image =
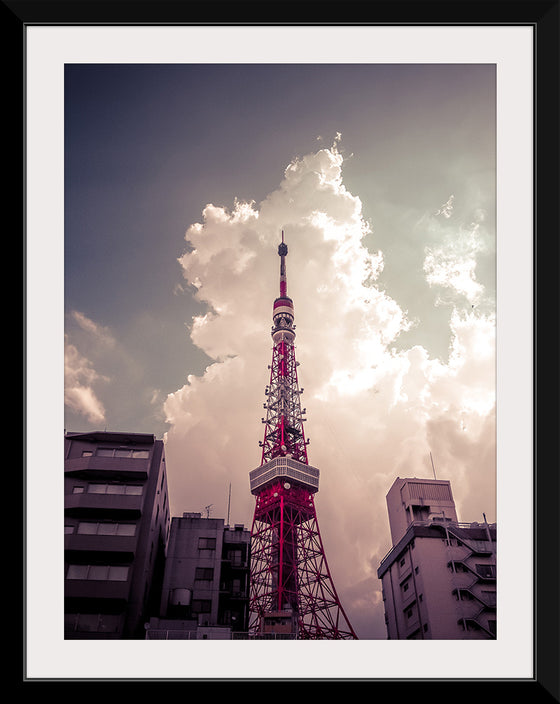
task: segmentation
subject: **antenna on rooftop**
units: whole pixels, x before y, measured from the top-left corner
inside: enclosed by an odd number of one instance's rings
[[[212,504],[205,506],[206,516],[207,520],[210,517],[211,507],[214,505]]]
[[[227,524],[229,527],[230,511],[231,491],[231,483],[230,481],[229,488],[228,504],[227,517]]]
[[[434,477],[434,479],[437,479],[435,469],[433,460],[431,450],[430,453],[430,457],[433,471]]]

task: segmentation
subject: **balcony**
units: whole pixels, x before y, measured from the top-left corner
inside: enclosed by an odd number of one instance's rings
[[[111,599],[128,600],[130,585],[130,581],[123,581],[85,580],[74,580],[66,579],[64,585],[64,592],[65,598],[90,599]]]
[[[232,584],[226,584],[222,583],[220,586],[220,594],[229,598],[234,599],[246,599],[248,596],[248,590],[244,587],[239,587],[233,588]]]
[[[76,515],[83,514],[108,512],[116,514],[123,513],[128,513],[132,516],[138,517],[141,515],[143,499],[143,495],[106,494],[86,493],[66,494],[64,499],[65,505],[65,513],[70,514],[75,513]]]
[[[65,473],[81,474],[89,476],[104,476],[108,473],[124,474],[131,479],[138,479],[143,480],[147,479],[149,472],[150,460],[146,459],[115,457],[105,457],[93,455],[89,456],[69,459],[65,460],[64,467]]]
[[[491,584],[496,582],[496,566],[493,564],[475,564],[474,568],[469,563],[464,560],[452,560],[447,563],[447,567],[453,570],[457,576],[463,574],[471,580],[467,586],[469,589],[477,583],[487,583]]]
[[[114,553],[127,554],[133,556],[136,548],[136,537],[132,536],[116,536],[96,535],[80,534],[74,533],[65,535],[64,548],[67,551],[105,552]]]
[[[495,627],[493,627],[489,621],[487,625],[483,623],[476,617],[459,619],[458,624],[461,625],[468,630],[475,630],[480,632],[486,635],[488,639],[496,639]]]

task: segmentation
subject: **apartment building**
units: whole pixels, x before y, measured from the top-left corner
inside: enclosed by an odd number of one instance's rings
[[[188,513],[172,518],[165,570],[161,594],[159,616],[151,618],[146,633],[146,639],[231,639],[234,634],[246,632],[248,621],[249,575],[249,553],[250,533],[243,525],[227,526],[223,519],[205,518],[201,513]]]
[[[397,478],[387,495],[388,514],[393,547],[383,559],[378,570],[378,576],[381,580],[388,639],[494,639],[496,635],[496,525],[483,522],[459,523],[449,481],[411,478],[405,479]]]
[[[65,639],[135,639],[144,637],[144,625],[150,613],[157,613],[161,591],[170,521],[167,482],[163,442],[150,434],[97,432],[66,432],[64,440],[65,454],[64,465],[65,573],[64,577]]]

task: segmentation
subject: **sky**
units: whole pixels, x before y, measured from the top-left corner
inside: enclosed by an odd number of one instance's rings
[[[165,441],[171,515],[193,510],[250,527],[254,506],[247,474],[260,463],[264,393],[271,356],[272,304],[279,287],[278,245],[283,230],[289,251],[287,259],[288,294],[294,300],[298,373],[307,420],[309,462],[322,472],[315,504],[326,555],[341,602],[360,639],[386,638],[378,566],[391,547],[385,497],[397,476],[449,479],[460,521],[496,521],[496,73],[492,64],[226,64],[144,65],[84,64],[65,66],[64,227],[65,427],[67,431],[107,430],[152,433]]]

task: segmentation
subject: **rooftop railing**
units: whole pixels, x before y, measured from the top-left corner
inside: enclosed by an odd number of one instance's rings
[[[462,522],[457,522],[428,519],[430,520],[418,521],[413,521],[408,525],[407,530],[403,537],[414,527],[420,526],[429,527],[436,526],[440,528],[448,528],[452,533],[454,528],[463,529],[470,529],[474,528],[483,529],[489,528],[495,530],[496,528],[496,523],[490,524],[475,522],[466,523]],[[401,543],[402,539],[397,544],[392,546],[379,563],[381,567],[384,563],[393,552],[397,546]],[[467,540],[463,538],[462,540],[467,544]],[[470,541],[473,542],[481,543],[481,541]],[[480,545],[478,547],[480,550]]]

